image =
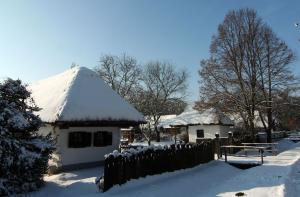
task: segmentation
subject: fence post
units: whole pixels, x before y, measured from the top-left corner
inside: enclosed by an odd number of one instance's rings
[[[218,159],[220,159],[220,152],[221,154],[220,147],[220,142],[219,133],[215,133],[215,138],[216,136],[215,141],[215,150],[217,154]]]
[[[233,136],[232,132],[228,132],[228,143],[229,145],[233,145]]]
[[[142,162],[141,156],[142,158],[141,154],[137,154],[139,155],[136,155],[136,175],[135,173],[136,178],[137,178],[141,177],[142,167],[141,168]]]
[[[142,155],[141,153],[140,160],[141,167],[140,165],[141,172],[140,176],[143,177],[145,177],[147,175],[146,170],[146,155],[144,152]]]
[[[211,145],[211,149],[210,147],[211,153],[211,160],[209,161],[214,160],[215,160],[215,154],[214,150],[215,148],[212,140],[210,144]]]
[[[233,136],[232,132],[228,132],[228,141],[229,145],[233,145]],[[231,147],[229,150],[230,155],[231,154],[233,153],[233,149]]]
[[[114,168],[114,157],[111,155],[106,158],[105,157],[104,166],[104,188],[103,190],[104,192],[111,188],[114,184],[114,182],[113,177],[114,179],[113,172],[115,171]]]

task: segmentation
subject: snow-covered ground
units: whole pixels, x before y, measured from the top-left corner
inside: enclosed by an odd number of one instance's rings
[[[92,168],[90,169],[70,172],[66,173],[62,173],[57,175],[47,176],[45,177],[46,185],[38,191],[25,195],[32,197],[59,197],[92,196],[101,196],[101,193],[98,192],[96,186],[94,182],[97,175],[103,173],[103,168]]]
[[[300,160],[298,160],[293,166],[291,172],[290,170],[289,178],[287,180],[285,190],[285,195],[288,196],[296,196],[296,194],[300,195]]]
[[[264,158],[265,162],[264,165],[246,170],[241,170],[231,166],[221,160],[213,161],[207,164],[201,165],[191,169],[182,170],[170,173],[165,173],[161,175],[148,176],[137,180],[133,180],[121,186],[116,186],[104,193],[98,192],[94,183],[95,178],[103,172],[103,168],[97,168],[71,172],[45,177],[46,185],[40,191],[31,193],[27,196],[42,197],[53,196],[57,197],[82,196],[94,197],[107,196],[141,196],[145,197],[160,196],[189,196],[193,197],[230,196],[234,196],[238,192],[243,192],[248,196],[283,196],[296,197],[300,191],[299,182],[300,184],[300,143],[294,144],[286,141],[281,142],[283,148],[290,148],[276,156],[268,156]]]

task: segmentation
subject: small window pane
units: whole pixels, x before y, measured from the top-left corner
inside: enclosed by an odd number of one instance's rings
[[[112,145],[112,132],[107,132],[106,135],[106,139],[105,142],[106,140],[106,145]]]
[[[105,146],[105,132],[98,132],[94,133],[94,146],[97,147]]]
[[[71,148],[78,148],[87,147],[91,146],[91,133],[87,132],[71,132],[69,133],[68,146]]]
[[[197,138],[204,138],[204,130],[197,130]]]
[[[112,132],[100,131],[95,133],[94,134],[94,146],[96,147],[100,147],[112,145]]]

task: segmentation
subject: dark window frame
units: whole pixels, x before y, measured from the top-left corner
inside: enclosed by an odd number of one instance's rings
[[[113,137],[112,132],[106,131],[98,131],[93,133],[93,146],[96,147],[100,147],[111,146],[113,141]]]
[[[198,129],[197,128],[196,133],[197,138],[204,138],[204,129]],[[199,136],[199,133],[198,132],[202,132]]]
[[[91,132],[81,131],[73,131],[68,133],[68,148],[80,148],[91,147],[92,145],[92,136]]]

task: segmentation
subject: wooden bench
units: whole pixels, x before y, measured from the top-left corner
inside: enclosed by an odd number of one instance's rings
[[[278,147],[277,149],[278,143],[242,143],[242,145],[247,146],[252,146],[256,147],[257,146],[262,147],[266,147],[266,150],[264,150],[270,152],[274,155],[276,155],[278,152]]]
[[[257,150],[260,154],[261,159],[261,163],[262,165],[264,161],[263,160],[263,152],[265,151],[266,147],[250,146],[240,146],[229,145],[225,146],[221,146],[222,149],[224,149],[225,158],[225,162],[227,162],[227,151],[228,149],[232,149],[237,148],[242,149]]]

